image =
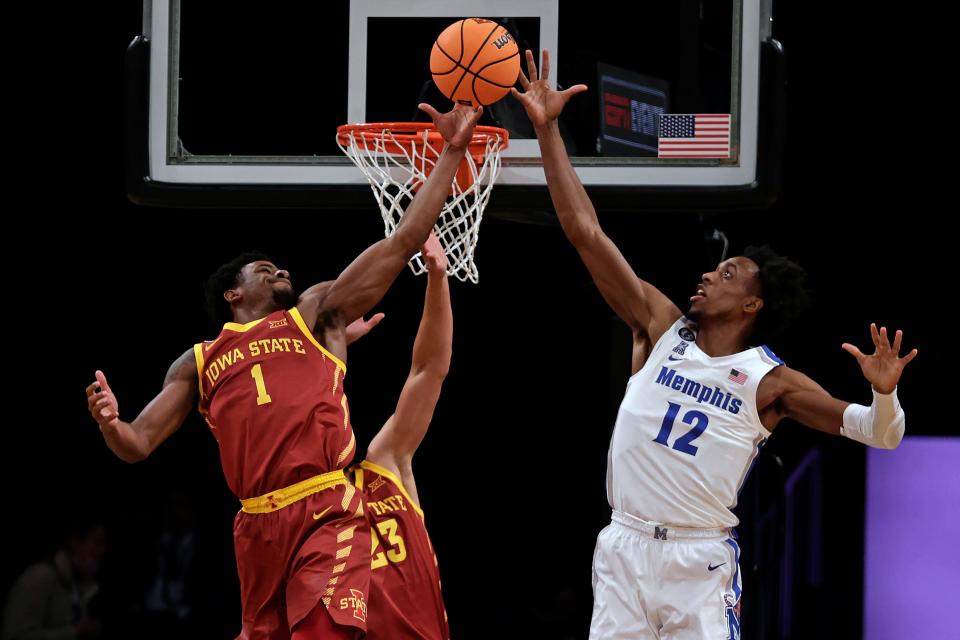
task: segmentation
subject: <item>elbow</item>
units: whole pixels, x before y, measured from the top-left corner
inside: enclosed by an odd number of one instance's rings
[[[423,375],[428,376],[438,383],[442,383],[448,375],[450,367],[448,362],[447,364],[431,364],[424,368]]]
[[[422,378],[427,378],[437,383],[442,383],[448,375],[450,367],[449,357],[445,360],[441,358],[440,361],[434,361],[422,363],[414,366],[414,374]]]
[[[566,235],[571,243],[578,248],[585,248],[594,244],[598,236],[601,231],[597,225],[587,223],[577,222],[565,227]]]
[[[125,462],[129,464],[133,464],[145,460],[149,456],[149,452],[137,450],[120,453],[122,452],[117,452],[118,457]]]
[[[114,449],[114,452],[120,459],[129,464],[133,464],[144,460],[151,454],[151,450],[145,443],[131,443],[131,446],[124,447],[123,449]]]
[[[391,245],[394,251],[404,256],[405,262],[414,256],[426,240],[429,234],[429,230],[421,238],[410,226],[400,224],[390,239]]]

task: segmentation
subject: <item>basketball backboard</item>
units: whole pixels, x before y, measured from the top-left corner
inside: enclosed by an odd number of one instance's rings
[[[554,81],[562,87],[585,82],[591,90],[572,99],[560,123],[576,172],[601,206],[630,209],[712,209],[765,204],[775,197],[779,175],[782,87],[781,50],[771,34],[770,0],[644,1],[606,8],[558,0],[337,0],[329,3],[268,5],[218,0],[144,0],[144,34],[130,47],[128,68],[131,198],[144,203],[226,206],[280,204],[343,208],[370,206],[355,195],[366,191],[365,178],[340,152],[334,140],[337,126],[344,123],[425,120],[415,107],[422,100],[441,108],[451,105],[432,85],[428,59],[434,39],[447,25],[462,17],[479,16],[495,20],[509,29],[522,49],[551,51]],[[520,105],[510,96],[488,108],[481,123],[504,127],[510,131],[510,146],[504,155],[494,202],[519,209],[542,206],[545,181],[534,134]],[[657,157],[658,122],[663,114],[729,114],[729,156],[720,158]]]

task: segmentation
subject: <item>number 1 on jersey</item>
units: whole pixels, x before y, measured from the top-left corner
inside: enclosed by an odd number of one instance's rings
[[[257,398],[257,402],[258,406],[271,403],[272,399],[267,392],[261,368],[261,364],[255,364],[251,370],[251,374],[255,382],[258,395]]]

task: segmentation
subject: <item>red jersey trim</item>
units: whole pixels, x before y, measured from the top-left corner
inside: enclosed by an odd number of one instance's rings
[[[418,504],[410,496],[401,480],[394,473],[387,469],[366,459],[360,462],[360,469],[358,469],[356,477],[356,482],[358,489],[363,489],[363,475],[362,470],[366,469],[385,477],[395,484],[420,517],[424,519],[424,513]]]
[[[310,342],[315,346],[327,357],[331,358],[346,374],[346,366],[344,362],[335,356],[321,345],[307,326],[298,309],[295,307],[289,310],[290,315],[303,334],[307,337]]]

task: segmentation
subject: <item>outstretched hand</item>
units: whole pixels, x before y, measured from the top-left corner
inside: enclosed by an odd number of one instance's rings
[[[483,112],[483,107],[479,106],[475,109],[469,106],[458,104],[449,112],[442,114],[428,104],[422,103],[417,106],[429,115],[448,146],[456,150],[464,150],[472,139],[474,129]]]
[[[525,92],[520,92],[515,88],[511,88],[511,93],[522,105],[535,128],[543,127],[556,119],[572,96],[587,90],[587,86],[583,84],[575,85],[562,91],[557,91],[550,88],[549,80],[550,64],[548,51],[544,48],[542,68],[538,74],[536,65],[532,51],[526,50],[525,54],[529,74],[529,78],[520,70],[519,81]]]
[[[377,313],[366,320],[362,317],[357,319],[347,326],[346,331],[346,343],[349,345],[360,339],[372,330],[385,317],[385,313]]]
[[[885,326],[878,331],[875,323],[871,323],[870,327],[872,339],[875,346],[875,352],[870,355],[865,355],[855,346],[849,343],[843,343],[842,348],[856,358],[865,378],[870,382],[878,393],[889,394],[894,390],[906,365],[916,357],[918,350],[914,349],[903,357],[899,357],[902,339],[902,331],[897,329],[892,347],[889,341]]]

